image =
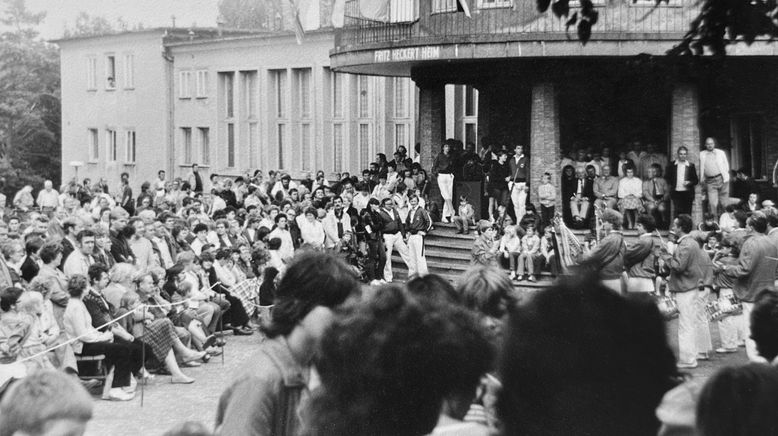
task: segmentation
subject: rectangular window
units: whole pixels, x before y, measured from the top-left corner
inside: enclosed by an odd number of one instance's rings
[[[331,78],[332,76],[332,98],[333,106],[332,110],[333,118],[342,118],[344,113],[343,104],[343,83],[344,75],[341,73],[333,72]]]
[[[196,73],[196,98],[207,98],[208,94],[208,70],[197,70]]]
[[[298,69],[295,70],[297,81],[297,99],[299,107],[298,109],[300,118],[311,118],[311,69]]]
[[[87,57],[87,90],[97,90],[97,58],[93,56]]]
[[[277,126],[277,143],[278,163],[279,169],[285,169],[284,155],[283,151],[285,146],[285,124],[279,123]]]
[[[432,13],[456,12],[457,8],[456,0],[432,0]]]
[[[475,88],[470,85],[466,85],[464,90],[465,108],[465,116],[477,116],[477,100],[478,92]]]
[[[408,81],[411,79],[398,77],[394,79],[394,116],[397,118],[404,118],[408,117],[408,88],[409,90]]]
[[[206,166],[210,165],[210,145],[209,128],[203,127],[197,129],[199,130],[200,141],[201,163]]]
[[[369,76],[359,76],[358,83],[358,112],[360,118],[366,118],[370,116],[370,98],[369,93],[370,89]]]
[[[222,78],[222,82],[223,100],[225,104],[225,118],[234,118],[234,73],[219,73]]]
[[[96,162],[99,158],[99,138],[98,129],[94,129],[90,128],[88,131],[89,157],[89,161]]]
[[[192,71],[180,71],[179,74],[179,99],[186,99],[191,98],[191,81]]]
[[[125,162],[127,163],[134,164],[136,161],[136,132],[133,130],[127,130],[125,133]]]
[[[285,118],[286,114],[286,70],[274,70],[270,72],[271,74],[271,81],[273,89],[273,99],[275,106],[276,118]]]
[[[116,59],[114,55],[106,55],[106,90],[114,90],[116,87]]]
[[[117,160],[117,131],[109,128],[106,132],[107,159],[109,162],[113,162]]]
[[[500,8],[505,8],[512,7],[514,1],[510,0],[477,0],[477,6],[479,9]]]
[[[235,167],[235,139],[234,124],[228,122],[227,127],[227,167],[231,168]]]
[[[124,70],[123,85],[125,89],[134,89],[134,54],[124,54]]]
[[[301,165],[303,171],[308,171],[312,169],[312,165],[311,142],[311,125],[306,123],[300,125],[300,133],[301,155]]]
[[[358,136],[359,144],[360,168],[368,168],[369,163],[371,158],[371,154],[370,133],[370,124],[359,124]]]
[[[243,95],[244,95],[245,113],[248,118],[254,119],[257,115],[257,73],[252,71],[253,72],[242,72],[244,86]]]
[[[183,153],[184,164],[189,164],[193,163],[192,137],[192,129],[188,127],[184,127],[180,129],[182,133]]]
[[[258,123],[253,122],[249,124],[248,130],[249,136],[248,140],[249,154],[249,161],[248,165],[253,167],[258,166],[258,134],[259,136],[258,127]]]
[[[333,150],[334,168],[334,172],[342,172],[343,152],[343,124],[333,124]]]
[[[750,173],[753,179],[767,178],[769,169],[766,165],[764,141],[764,119],[762,115],[758,114],[738,114],[733,116],[733,120],[731,124],[733,145],[731,153],[731,168],[743,168]]]
[[[395,149],[400,146],[405,146],[407,149],[408,141],[407,134],[409,130],[407,124],[395,124]]]

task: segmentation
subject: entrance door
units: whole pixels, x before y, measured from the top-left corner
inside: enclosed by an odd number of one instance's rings
[[[764,143],[764,122],[762,114],[738,114],[733,116],[731,123],[731,136],[733,140],[731,154],[731,168],[736,170],[743,168],[747,170],[755,180],[764,179],[767,175],[767,163],[765,162]]]

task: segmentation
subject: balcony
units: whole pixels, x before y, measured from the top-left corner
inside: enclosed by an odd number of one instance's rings
[[[471,18],[456,9],[456,0],[392,0],[380,20],[365,19],[359,11],[359,0],[346,0],[345,25],[336,32],[335,47],[331,54],[334,67],[346,71],[374,74],[404,74],[420,61],[434,59],[463,59],[470,54],[470,61],[485,57],[582,56],[607,56],[645,53],[662,54],[680,40],[689,28],[689,24],[697,15],[699,8],[698,0],[671,0],[656,7],[653,0],[593,0],[600,19],[593,27],[590,42],[584,47],[578,40],[576,25],[566,29],[565,19],[559,19],[550,12],[538,13],[535,0],[468,0],[471,11]],[[396,60],[382,52],[388,49],[407,59]],[[577,10],[578,1],[570,0],[571,14]],[[405,54],[401,48],[419,47],[414,56],[409,50]],[[383,64],[390,70],[378,71],[375,64]],[[426,50],[434,56],[424,58],[420,50]],[[388,59],[395,63],[403,63],[405,68],[399,65],[387,66]],[[452,52],[447,49],[456,46]]]

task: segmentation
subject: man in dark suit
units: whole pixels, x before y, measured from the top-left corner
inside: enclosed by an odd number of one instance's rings
[[[384,280],[391,282],[393,277],[391,257],[393,248],[396,248],[405,264],[409,266],[410,260],[409,249],[405,242],[406,234],[405,226],[400,217],[391,198],[387,198],[383,200],[382,208],[379,211],[379,216],[382,222],[382,231],[387,259],[384,270]]]
[[[686,147],[680,146],[677,152],[677,159],[668,166],[666,173],[666,179],[670,188],[671,196],[675,210],[675,215],[686,214],[691,215],[695,191],[695,187],[699,181],[697,173],[694,164],[688,161],[688,151]]]

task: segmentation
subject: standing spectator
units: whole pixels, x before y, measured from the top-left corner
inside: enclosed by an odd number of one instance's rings
[[[538,198],[540,205],[540,209],[541,227],[544,228],[549,225],[550,225],[555,214],[556,193],[556,189],[551,182],[551,173],[546,172],[542,175],[540,184],[538,187]]]
[[[53,189],[53,184],[51,180],[46,180],[44,183],[44,188],[38,194],[36,202],[42,213],[44,213],[50,216],[52,212],[56,209],[59,203],[58,199],[59,197],[59,193]]]
[[[509,162],[509,166],[511,177],[509,184],[511,201],[512,201],[516,219],[516,222],[520,222],[524,214],[527,197],[527,176],[529,173],[529,160],[524,154],[524,145],[516,145],[514,151],[514,155]]]
[[[667,179],[671,192],[671,198],[673,202],[676,216],[683,214],[690,215],[692,212],[692,206],[694,201],[695,187],[699,181],[694,164],[688,161],[688,149],[682,145],[677,151],[677,158],[673,163],[668,166],[667,175]]]
[[[624,267],[624,256],[626,249],[623,236],[621,232],[621,226],[623,219],[621,214],[607,208],[601,215],[602,223],[602,230],[605,236],[593,250],[582,253],[579,260],[580,264],[590,264],[594,270],[599,272],[599,276],[601,281],[604,286],[618,293],[622,293],[622,274]]]
[[[650,214],[643,214],[638,217],[636,226],[639,236],[636,242],[627,248],[624,258],[624,266],[628,273],[627,292],[655,292],[655,287],[654,280],[657,276],[656,265],[657,262],[656,251],[661,248],[661,240],[656,231],[656,221]]]
[[[119,206],[125,209],[131,216],[135,214],[135,208],[133,200],[133,195],[132,190],[129,184],[129,174],[125,172],[121,174],[121,191],[120,195]]]
[[[343,205],[343,201],[341,197],[334,197],[332,201],[333,208],[322,221],[323,228],[326,235],[325,242],[325,247],[331,249],[340,243],[345,233],[353,231],[352,227],[351,218],[345,211]]]
[[[699,297],[700,289],[704,286],[706,277],[711,276],[707,270],[710,260],[699,244],[690,234],[693,228],[692,218],[686,214],[681,214],[674,220],[672,229],[678,237],[677,245],[672,255],[668,253],[667,248],[663,247],[659,250],[660,256],[670,271],[668,286],[678,304],[679,315],[678,328],[679,359],[678,368],[695,368],[698,364],[698,357],[708,351],[708,344],[703,344],[700,339],[705,336],[698,333],[698,329],[709,329],[707,322],[703,322],[704,316],[704,303]]]
[[[729,194],[730,167],[726,155],[723,150],[716,148],[717,144],[714,138],[708,137],[705,141],[705,149],[700,152],[700,166],[703,178],[703,186],[707,196],[709,211],[715,215],[719,214],[718,208],[720,203],[723,207],[728,204]]]
[[[420,206],[418,197],[414,195],[409,199],[410,209],[406,219],[405,225],[408,236],[408,249],[409,253],[408,276],[411,277],[415,275],[420,276],[426,275],[428,271],[426,260],[424,253],[424,239],[427,233],[432,228],[432,223],[429,215],[425,209]]]
[[[387,261],[383,238],[383,221],[379,215],[380,202],[374,198],[370,198],[367,207],[360,213],[360,224],[364,231],[366,246],[365,275],[368,282],[375,280],[383,280],[383,272]]]
[[[406,228],[394,206],[394,202],[390,197],[383,200],[382,207],[379,211],[379,216],[382,222],[382,231],[384,244],[386,252],[386,264],[384,270],[384,280],[391,282],[393,278],[392,265],[391,259],[393,248],[396,247],[398,252],[407,267],[410,263],[409,249],[405,242],[406,236]]]
[[[734,284],[734,293],[741,301],[743,305],[743,316],[749,320],[757,293],[764,289],[775,290],[776,267],[778,263],[778,248],[765,233],[767,229],[767,218],[760,213],[747,218],[747,229],[748,233],[742,245],[737,265],[724,266],[723,271],[727,274],[731,274],[737,278]],[[746,340],[746,350],[749,360],[756,362],[765,362],[758,354],[755,343],[750,337],[750,330]]]
[[[510,167],[507,161],[508,157],[506,151],[500,151],[498,155],[498,160],[491,162],[488,175],[489,210],[489,214],[490,220],[494,222],[494,211],[499,205],[507,206],[509,196],[508,185],[508,181],[511,180]]]
[[[436,177],[442,197],[444,202],[442,216],[442,221],[447,222],[454,216],[455,212],[453,205],[453,196],[454,176],[453,171],[454,163],[454,159],[452,155],[450,144],[446,143],[442,146],[441,151],[436,157],[433,164],[432,171],[433,176]]]
[[[26,185],[15,194],[13,202],[13,206],[18,209],[22,212],[27,212],[32,208],[34,204],[34,200],[32,196],[32,186]]]
[[[199,172],[199,166],[197,163],[193,163],[191,167],[192,171],[188,178],[189,184],[195,194],[199,194],[204,192],[204,185],[202,177]]]
[[[574,224],[572,212],[572,202],[577,190],[577,180],[575,173],[575,169],[573,165],[567,165],[562,168],[561,187],[563,214],[563,219],[566,224],[570,225]]]

